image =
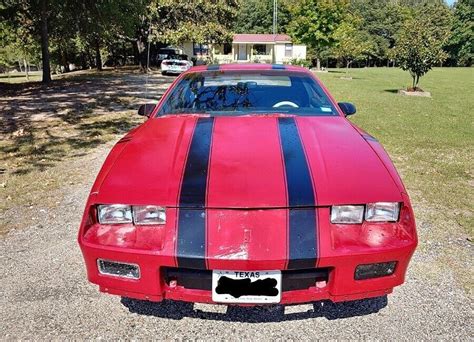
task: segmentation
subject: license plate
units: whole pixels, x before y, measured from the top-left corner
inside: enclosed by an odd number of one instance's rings
[[[251,303],[255,304],[274,303],[279,303],[281,299],[281,271],[236,271],[214,270],[212,276],[212,299],[214,302],[231,303]]]

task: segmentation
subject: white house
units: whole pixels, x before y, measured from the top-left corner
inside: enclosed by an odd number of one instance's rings
[[[210,59],[211,61],[221,63],[242,63],[251,62],[274,63],[280,64],[289,62],[292,59],[306,59],[306,45],[301,45],[293,44],[291,38],[285,34],[234,34],[232,43],[226,44],[200,44],[189,42],[185,43],[181,46],[182,52],[190,57],[194,57],[197,61]]]

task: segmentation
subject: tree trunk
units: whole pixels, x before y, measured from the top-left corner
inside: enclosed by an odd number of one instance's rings
[[[125,44],[124,42],[122,45],[122,53],[123,57],[121,65],[122,66],[126,65],[127,57],[126,49]]]
[[[143,41],[141,35],[137,40],[137,44],[136,44],[138,52],[139,58],[139,65],[142,72],[147,73],[147,51],[145,42]]]
[[[96,67],[98,71],[102,71],[102,61],[100,51],[100,43],[98,38],[96,38],[95,42],[96,66]]]
[[[91,68],[95,65],[94,58],[94,57],[90,49],[88,49],[87,52],[87,56],[89,63],[89,69],[93,69]]]
[[[49,47],[48,24],[47,26],[48,12],[48,0],[40,0],[41,22],[41,42],[42,64],[42,83],[49,83],[51,80],[50,64]]]
[[[418,86],[419,81],[420,77],[419,75],[416,75],[416,79],[415,86],[414,85],[415,91]]]
[[[84,70],[87,69],[87,63],[86,58],[84,53],[83,51],[80,55],[81,64],[81,68]]]
[[[317,70],[321,70],[321,61],[319,57],[316,59],[316,66]]]
[[[69,72],[70,70],[67,56],[65,51],[64,50],[60,50],[61,58],[61,63],[64,69],[64,72]]]
[[[26,59],[23,59],[25,71],[25,76],[27,81],[29,81],[29,77],[28,66]]]

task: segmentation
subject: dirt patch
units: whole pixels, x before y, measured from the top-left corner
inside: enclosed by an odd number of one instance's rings
[[[409,96],[426,97],[431,97],[431,93],[430,92],[426,92],[422,90],[419,88],[416,89],[418,90],[412,90],[414,89],[408,90],[400,90],[397,92],[401,95]]]

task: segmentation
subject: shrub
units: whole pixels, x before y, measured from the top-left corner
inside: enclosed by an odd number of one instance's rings
[[[285,63],[285,64],[301,66],[303,67],[310,68],[312,65],[311,61],[310,61],[306,59],[302,59],[294,58],[286,62]]]

